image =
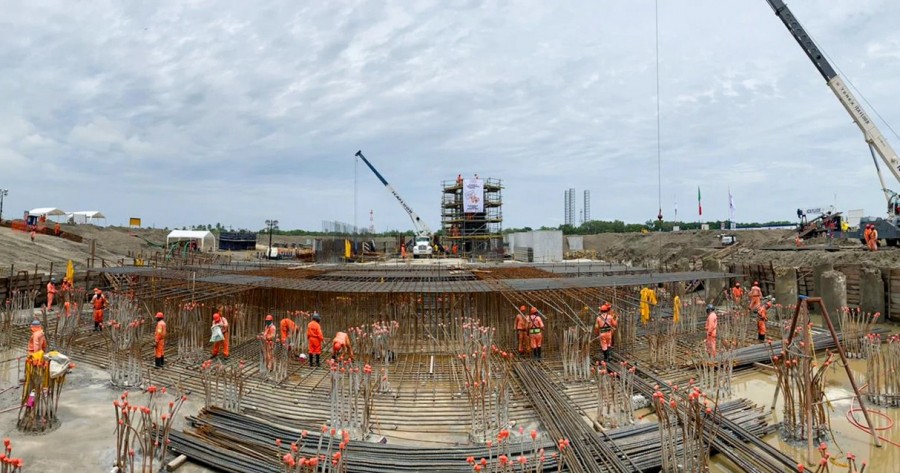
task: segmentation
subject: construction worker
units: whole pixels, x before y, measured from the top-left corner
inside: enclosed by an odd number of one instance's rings
[[[320,324],[320,315],[316,312],[313,313],[312,320],[308,323],[306,337],[307,335],[309,353],[308,354],[310,367],[316,366],[316,367],[320,366],[320,357],[322,350],[322,345],[324,337]]]
[[[161,312],[157,312],[155,316],[157,322],[154,336],[155,342],[155,368],[159,369],[163,368],[165,360],[164,359],[165,343],[167,335],[167,326],[164,320],[164,314]]]
[[[230,343],[229,324],[226,318],[217,313],[213,313],[213,327],[219,326],[222,332],[223,340],[221,341],[214,342],[210,359],[213,359],[217,357],[221,351],[225,360],[229,359],[230,351]]]
[[[543,340],[542,330],[544,326],[543,320],[540,316],[536,307],[531,307],[529,316],[527,321],[528,325],[528,334],[530,342],[530,345],[534,358],[541,359],[542,349],[542,338]]]
[[[864,234],[867,248],[871,251],[877,251],[878,247],[878,233],[876,228],[874,224],[867,224],[867,233]]]
[[[353,353],[348,334],[344,332],[337,332],[333,340],[332,353],[332,359],[336,359],[340,356],[342,359],[345,353],[344,350],[345,348],[348,359],[352,360],[353,356]]]
[[[54,233],[57,237],[58,236],[61,234],[61,227],[59,223],[57,222],[54,226]]]
[[[262,335],[264,360],[266,368],[270,372],[274,370],[275,366],[274,349],[276,334],[276,329],[274,323],[274,319],[272,315],[269,314],[265,316],[265,327]]]
[[[290,339],[292,335],[296,334],[299,330],[298,326],[290,317],[286,317],[281,320],[279,325],[280,329],[281,341],[282,345],[286,348],[292,348],[290,343]]]
[[[753,285],[749,292],[749,299],[750,301],[749,308],[751,311],[756,310],[759,306],[761,302],[762,296],[762,292],[759,286],[758,281],[754,281]]]
[[[736,306],[740,306],[741,304],[744,291],[740,284],[740,282],[736,282],[734,286],[731,290],[731,294],[733,302]]]
[[[609,363],[609,357],[613,343],[613,336],[616,329],[617,323],[616,319],[611,315],[611,304],[605,303],[599,307],[600,313],[596,319],[595,326],[595,333],[599,334],[600,345],[603,356],[605,362]]]
[[[707,318],[705,326],[706,332],[706,348],[707,352],[710,357],[715,357],[716,355],[717,320],[717,315],[715,311],[715,308],[711,303],[706,306]]]
[[[640,304],[641,320],[642,324],[646,324],[650,320],[651,306],[656,306],[658,302],[657,300],[656,293],[651,287],[643,287],[640,292]]]
[[[517,350],[520,355],[524,355],[528,351],[529,343],[527,318],[525,314],[527,310],[526,306],[523,305],[519,307],[519,311],[515,318],[515,327],[517,338]]]
[[[768,319],[767,316],[767,310],[772,307],[772,301],[773,300],[769,299],[757,309],[757,321],[758,337],[758,341],[763,342],[766,338],[766,324]]]
[[[38,351],[47,352],[48,344],[42,328],[40,320],[35,319],[31,324],[31,331],[32,333],[27,346],[27,353],[29,356]]]
[[[94,332],[101,332],[104,318],[104,310],[108,303],[108,301],[106,297],[99,288],[94,288],[94,294],[91,300],[91,302],[93,309]]]
[[[51,278],[47,285],[47,303],[46,307],[48,312],[53,310],[52,308],[55,296],[57,293],[56,282],[56,278]]]

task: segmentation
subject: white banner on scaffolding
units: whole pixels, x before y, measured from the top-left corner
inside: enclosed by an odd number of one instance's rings
[[[463,184],[464,210],[465,213],[484,213],[484,204],[483,200],[484,196],[484,184],[482,179],[476,178],[465,179]]]

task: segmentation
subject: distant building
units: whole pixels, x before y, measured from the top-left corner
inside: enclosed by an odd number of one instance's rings
[[[583,218],[582,222],[586,222],[591,221],[590,193],[590,190],[584,190],[583,195]]]
[[[564,194],[564,224],[575,226],[576,224],[576,205],[575,188],[568,188]]]

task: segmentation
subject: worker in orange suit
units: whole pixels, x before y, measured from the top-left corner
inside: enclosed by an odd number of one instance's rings
[[[867,248],[871,251],[877,251],[878,245],[878,233],[876,228],[874,224],[867,224],[866,229],[864,232],[864,237]]]
[[[225,360],[229,359],[230,351],[230,341],[229,324],[226,318],[217,313],[213,313],[213,326],[218,326],[221,328],[224,339],[223,341],[214,342],[212,349],[211,360],[217,357],[221,351]]]
[[[281,320],[279,325],[280,329],[281,343],[286,348],[292,348],[290,345],[290,339],[292,335],[298,332],[299,328],[297,324],[289,317],[286,317]]]
[[[38,351],[46,352],[48,347],[47,341],[42,328],[40,321],[35,319],[31,324],[31,336],[28,343],[27,350],[27,354],[30,355]]]
[[[307,335],[309,353],[308,354],[310,367],[316,366],[316,367],[320,366],[320,357],[322,350],[322,345],[324,337],[320,324],[321,316],[316,312],[313,313],[312,320],[308,323],[306,337]]]
[[[744,291],[740,284],[740,282],[736,282],[734,286],[731,290],[732,300],[736,306],[741,306],[742,298],[744,294]]]
[[[56,282],[56,278],[51,278],[46,287],[47,291],[47,302],[46,306],[48,311],[52,311],[52,308],[55,296],[57,293]]]
[[[54,226],[54,233],[57,237],[58,236],[61,234],[61,227],[59,223],[56,223]]]
[[[351,360],[354,357],[348,334],[344,332],[337,332],[333,340],[332,351],[332,359],[338,359],[338,357],[343,358],[346,352],[347,358]]]
[[[519,307],[519,311],[515,318],[515,327],[517,338],[517,350],[520,355],[523,355],[527,352],[529,344],[528,329],[528,324],[526,315],[527,307],[523,305]]]
[[[101,332],[104,318],[104,310],[109,302],[106,297],[99,288],[94,288],[94,294],[91,300],[91,302],[93,309],[94,332]]]
[[[768,300],[757,309],[757,321],[758,337],[758,341],[762,342],[766,340],[767,329],[766,324],[768,320],[767,314],[767,310],[772,307],[772,299]]]
[[[762,296],[762,292],[757,281],[754,281],[753,285],[749,292],[749,301],[750,299],[749,309],[752,311],[756,310],[759,306],[761,302]]]
[[[706,306],[707,318],[705,326],[706,332],[706,349],[709,356],[714,358],[716,355],[717,324],[717,315],[715,311],[715,307],[711,304]]]
[[[542,331],[544,327],[544,323],[538,312],[537,307],[531,307],[528,319],[528,332],[530,341],[530,345],[534,358],[540,359],[542,354],[542,344],[543,336]]]
[[[274,348],[276,333],[273,316],[269,314],[265,318],[265,327],[262,335],[264,360],[266,368],[270,372],[274,370],[275,366]]]
[[[599,335],[601,351],[603,355],[604,361],[608,363],[613,343],[613,336],[617,326],[617,321],[611,312],[611,304],[605,303],[600,306],[600,315],[596,318],[595,327],[595,332]]]
[[[155,316],[157,322],[154,335],[155,345],[155,368],[159,369],[163,368],[165,360],[164,361],[165,344],[167,336],[167,326],[164,320],[164,314],[161,312],[157,312]]]

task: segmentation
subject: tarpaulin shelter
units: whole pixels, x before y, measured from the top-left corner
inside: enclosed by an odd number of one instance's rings
[[[172,230],[166,238],[167,248],[172,241],[195,241],[198,248],[202,251],[210,250],[211,251],[216,248],[216,238],[211,232],[207,231],[174,230]]]

